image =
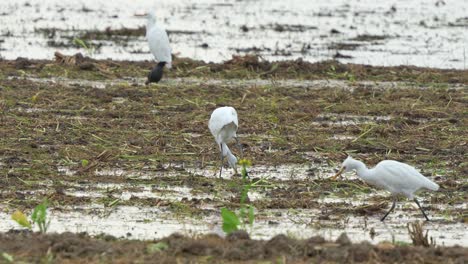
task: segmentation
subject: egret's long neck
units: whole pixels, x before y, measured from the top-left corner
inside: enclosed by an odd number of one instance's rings
[[[156,22],[154,18],[148,18],[147,21],[147,26],[146,30],[148,31],[150,29],[156,24]]]
[[[232,153],[229,148],[225,143],[220,144],[222,145],[222,151],[223,157],[225,157],[229,155],[229,154],[232,155]]]
[[[236,172],[237,174],[237,168],[236,163],[237,165],[237,159],[233,154],[225,143],[222,143],[223,155],[223,156],[227,157],[227,159],[229,164]]]
[[[355,167],[358,177],[359,177],[365,180],[372,180],[372,175],[368,172],[370,172],[369,170],[363,162],[356,160],[354,160],[354,162],[353,166]]]

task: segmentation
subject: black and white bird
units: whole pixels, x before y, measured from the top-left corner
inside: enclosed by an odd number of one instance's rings
[[[239,148],[241,154],[242,156],[242,149],[239,142],[236,134],[238,127],[238,119],[236,110],[232,107],[226,106],[215,109],[211,115],[208,126],[212,135],[214,136],[216,142],[220,149],[221,164],[219,177],[221,177],[223,164],[223,158],[226,156],[229,164],[234,170],[237,175],[237,159],[232,153],[226,143],[227,143],[233,139],[235,139]]]
[[[163,68],[166,67],[170,69],[172,65],[172,61],[171,50],[168,36],[166,30],[162,26],[158,24],[156,20],[156,16],[154,12],[150,12],[147,16],[146,38],[148,39],[149,48],[155,59],[157,63],[156,67],[150,72],[147,79],[146,84],[153,82],[159,82],[163,75]]]

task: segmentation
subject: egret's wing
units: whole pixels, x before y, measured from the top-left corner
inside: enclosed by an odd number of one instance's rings
[[[237,113],[235,109],[231,107],[231,113],[232,123],[233,121],[237,128],[239,126],[238,123],[238,118]]]
[[[230,107],[221,107],[216,109],[215,109],[212,114],[209,123],[209,128],[214,137],[220,132],[223,127],[232,123],[234,123],[237,131],[238,123],[237,114],[234,108]]]
[[[400,162],[389,160],[379,163],[375,168],[375,170],[385,185],[395,190],[406,190],[412,192],[422,187],[426,187],[428,181],[432,183],[431,181],[426,178],[413,167],[404,163]]]
[[[169,69],[170,68],[172,60],[171,54],[171,50],[168,35],[164,29],[156,25],[154,25],[147,33],[147,37],[149,45],[150,50],[154,56],[155,60],[159,62],[166,62]]]
[[[227,125],[233,123],[234,123],[235,127],[236,132],[237,131],[238,125],[238,119],[236,110],[232,107],[223,107],[222,110],[222,115],[221,117],[223,125]]]
[[[219,133],[224,125],[222,122],[222,120],[216,116],[213,115],[215,113],[213,113],[211,117],[209,121],[208,128],[209,126],[210,131],[215,138],[218,133]]]

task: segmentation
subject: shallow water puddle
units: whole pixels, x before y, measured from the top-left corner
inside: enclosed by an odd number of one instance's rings
[[[266,166],[264,165],[254,165],[248,169],[248,173],[251,178],[256,178],[268,180],[278,180],[282,181],[286,180],[305,179],[311,179],[324,178],[333,176],[336,168],[319,164],[308,163],[310,164],[287,164]],[[171,177],[185,175],[193,175],[202,176],[210,178],[215,178],[219,177],[219,167],[210,167],[198,168],[171,164],[167,164],[162,166],[167,169],[159,171],[129,170],[117,168],[109,169],[99,169],[94,172],[96,176],[106,176],[121,177],[135,179],[155,179],[159,177]],[[58,166],[58,172],[68,176],[76,175],[77,171],[66,166]],[[223,168],[222,175],[221,177],[227,179],[240,176],[234,174],[234,170],[230,168]]]
[[[284,180],[301,179],[305,179],[311,177],[309,171],[316,168],[316,167],[312,165],[296,164],[290,164],[286,165],[269,166],[259,165],[254,165],[248,169],[248,175],[252,178],[258,178],[268,180]],[[219,170],[215,167],[200,169],[202,168],[187,168],[186,170],[191,173],[196,175],[200,175],[212,178],[219,177]],[[222,175],[221,177],[224,178],[241,177],[234,175],[233,169],[227,169],[223,168]],[[332,169],[322,168],[324,172],[325,171],[329,171]],[[315,175],[314,177],[319,177]]]
[[[183,171],[177,170],[171,170],[169,165],[167,165],[166,170],[144,171],[146,170],[128,170],[119,168],[99,169],[94,171],[95,176],[108,176],[129,178],[136,179],[152,179],[160,177],[164,177],[175,176],[182,174],[187,174]],[[78,171],[67,166],[58,166],[58,172],[67,176],[74,176]]]
[[[116,205],[108,207],[98,204],[59,207],[50,211],[52,220],[50,232],[87,232],[93,235],[103,233],[119,237],[128,237],[138,239],[157,239],[177,232],[191,236],[213,232],[222,235],[220,213],[220,204],[233,198],[235,194],[228,192],[222,193],[200,192],[189,186],[178,186],[159,184],[157,180],[150,184],[140,183],[99,183],[85,184],[62,182],[65,194],[70,196],[96,198],[105,197],[127,202],[133,197],[147,199],[159,199],[170,202],[197,199],[204,199],[203,203],[193,205],[200,213],[192,216],[190,212],[174,210],[169,205],[141,206]],[[353,242],[368,240],[374,243],[389,241],[411,242],[407,229],[407,223],[423,219],[421,214],[414,204],[408,201],[398,203],[395,210],[384,223],[380,222],[382,212],[360,216],[351,213],[343,215],[342,210],[370,205],[382,200],[387,201],[388,192],[376,190],[369,194],[360,194],[349,197],[337,197],[324,194],[310,201],[317,204],[316,209],[268,209],[256,210],[255,222],[251,231],[253,238],[269,239],[277,234],[285,234],[299,238],[305,238],[316,235],[320,235],[328,239],[334,240],[343,232],[347,233]],[[467,203],[450,206],[439,204],[430,204],[428,198],[420,200],[423,206],[442,209],[437,211],[427,209],[427,213],[433,221],[424,224],[424,229],[429,231],[429,236],[435,238],[437,245],[468,245],[468,225],[453,221],[455,216],[445,213],[444,209],[457,210],[466,210]],[[251,175],[263,179],[265,184],[270,183],[276,187],[289,187],[287,180],[306,179],[314,165],[254,166],[250,171]],[[131,171],[117,170],[99,170],[100,175],[131,178],[137,176],[153,179],[162,176],[186,174],[194,173],[194,169],[178,170],[169,169],[156,173]],[[268,201],[276,198],[269,194],[270,188],[252,188],[248,195],[251,202]],[[5,212],[1,212],[0,231],[6,231],[17,226]],[[320,172],[314,175],[315,179],[333,174],[334,168],[325,166]],[[66,175],[74,173],[66,167],[60,167],[60,172]],[[210,177],[217,177],[217,168],[212,168],[214,174]],[[355,178],[347,173],[346,177]]]
[[[273,210],[270,214],[275,216],[268,219],[268,220],[257,222],[253,231],[254,233],[263,238],[268,238],[277,234],[285,233],[300,238],[304,238],[316,235],[320,235],[327,239],[333,240],[337,238],[342,232],[346,232],[353,242],[357,242],[367,240],[376,243],[383,241],[394,241],[411,242],[406,225],[411,222],[422,220],[422,216],[418,215],[410,218],[406,217],[390,216],[383,224],[379,219],[379,215],[375,215],[367,217],[353,216],[339,220],[319,220],[318,217],[321,213],[316,210]],[[429,230],[429,236],[435,238],[438,245],[467,245],[468,232],[468,227],[461,223],[448,223],[444,219],[433,217],[433,221],[424,224],[424,230]],[[460,230],[466,231],[460,233]]]
[[[332,137],[332,139],[337,140],[353,140],[357,138],[356,136],[345,135],[335,134]]]
[[[93,235],[103,234],[107,234],[119,237],[128,237],[136,239],[148,239],[161,238],[169,235],[175,232],[181,232],[185,233],[194,232],[199,233],[211,231],[208,224],[202,225],[195,219],[185,219],[182,217],[169,218],[165,212],[156,208],[142,208],[126,206],[120,206],[110,209],[100,207],[88,208],[81,208],[81,210],[72,210],[67,212],[51,211],[50,214],[51,219],[50,232],[86,232]],[[0,222],[0,231],[6,231],[17,226],[8,215],[0,212],[0,218],[9,220]]]
[[[123,200],[129,200],[133,197],[145,199],[147,198],[158,199],[162,199],[172,201],[179,201],[183,199],[213,199],[215,196],[211,194],[199,193],[194,193],[192,188],[184,186],[151,186],[139,184],[130,184],[100,183],[87,185],[73,184],[81,190],[69,189],[65,190],[64,193],[69,196],[94,198],[107,197],[111,197]],[[131,191],[129,189],[138,189]]]
[[[328,178],[335,174],[340,165],[331,166],[324,162],[318,163],[309,162],[304,164],[291,164],[269,165],[254,165],[248,168],[248,174],[251,179],[276,180],[280,181],[297,180],[312,180]],[[156,179],[159,177],[170,177],[186,175],[188,177],[191,175],[201,176],[209,178],[215,178],[219,177],[219,168],[215,167],[207,166],[203,168],[192,167],[179,164],[162,164],[163,170],[129,170],[118,168],[97,169],[94,173],[98,176],[107,176],[128,178],[135,179]],[[233,177],[241,177],[235,174],[233,169],[223,167],[221,178],[225,179],[229,179]],[[77,172],[69,167],[65,166],[58,166],[58,172],[68,176],[75,175]],[[429,169],[426,169],[422,172],[431,178],[438,176],[443,176]],[[357,179],[356,174],[351,172],[342,174],[341,179]],[[306,156],[316,156],[316,154],[305,153]]]
[[[155,239],[164,237],[176,232],[191,236],[209,233],[216,233],[222,235],[221,222],[218,213],[195,219],[184,216],[172,214],[158,208],[150,207],[139,207],[119,206],[112,208],[103,208],[99,205],[94,207],[72,208],[68,211],[50,211],[51,220],[50,232],[87,232],[93,235],[104,233],[118,237],[128,237],[136,239]],[[253,238],[269,239],[277,234],[285,234],[298,238],[307,238],[318,234],[328,239],[335,240],[341,233],[346,232],[353,242],[367,240],[373,243],[384,241],[397,241],[411,243],[406,226],[407,224],[416,220],[421,220],[420,217],[411,218],[401,217],[394,215],[389,217],[384,223],[380,222],[378,216],[362,217],[351,217],[341,220],[319,220],[320,211],[316,210],[264,210],[256,216],[256,221],[250,231]],[[461,223],[456,223],[433,217],[433,221],[424,223],[424,230],[429,230],[429,237],[433,237],[438,245],[457,245],[468,246],[468,227]],[[6,231],[12,228],[18,228],[8,215],[1,211],[0,218],[7,220],[0,222],[0,231]]]
[[[345,126],[363,124],[379,123],[391,120],[392,116],[372,116],[356,115],[340,114],[326,113],[324,114],[319,114],[314,120],[311,124],[320,126],[324,125],[337,126]]]
[[[331,80],[302,80],[292,79],[280,80],[258,79],[205,79],[199,78],[185,77],[181,78],[163,79],[159,84],[152,84],[148,87],[167,86],[194,85],[202,86],[203,85],[215,85],[220,87],[233,88],[246,88],[256,86],[263,86],[287,88],[322,89],[343,89],[351,91],[358,87],[367,89],[378,90],[409,89],[425,89],[432,88],[427,86],[404,82],[372,81],[350,81],[330,79]],[[58,84],[73,87],[90,87],[98,89],[105,89],[114,86],[122,85],[127,86],[137,84],[143,86],[147,78],[117,79],[99,81],[79,79],[73,79],[62,77],[43,78],[31,77],[26,77],[19,78],[39,83]],[[454,89],[459,90],[464,89],[468,89],[468,85],[460,84],[450,84],[450,89]],[[20,77],[10,76],[6,79],[17,79]]]
[[[344,114],[328,113],[322,113],[317,116],[311,123],[312,125],[321,126],[347,126],[351,125],[374,124],[386,123],[396,117],[390,116],[377,116],[355,115]],[[442,121],[447,119],[441,118],[411,118],[411,121],[422,123]],[[350,139],[354,139],[355,137],[343,135],[333,135],[332,139],[341,140]]]

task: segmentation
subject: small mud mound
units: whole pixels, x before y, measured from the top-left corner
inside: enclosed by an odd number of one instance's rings
[[[156,259],[166,263],[170,263],[183,258],[190,262],[196,262],[208,258],[214,262],[235,261],[255,261],[283,259],[287,261],[360,263],[365,262],[393,263],[398,262],[442,262],[465,263],[468,259],[468,249],[457,247],[431,247],[427,248],[410,246],[397,246],[387,243],[374,246],[367,242],[352,244],[344,233],[336,242],[327,242],[321,237],[314,237],[304,240],[298,240],[282,235],[278,235],[267,241],[250,239],[244,236],[240,239],[225,239],[215,235],[207,235],[196,239],[174,234],[161,240],[144,242],[131,240],[117,240],[109,237],[93,238],[85,234],[74,234],[70,233],[41,235],[37,233],[11,231],[0,235],[0,251],[4,252],[13,257],[15,261],[26,261],[37,262],[48,256],[59,262],[66,261],[72,263],[76,263],[84,261],[106,263],[118,261],[123,262],[147,262]]]
[[[60,234],[43,235],[38,233],[11,231],[0,235],[0,251],[5,252],[15,257],[17,261],[16,255],[27,256],[23,258],[31,261],[38,260],[50,253],[56,259],[60,259],[83,260],[96,258],[100,255],[107,255],[109,256],[125,254],[125,250],[122,246],[126,242],[122,243],[117,241],[113,243],[100,239],[95,239],[83,234],[75,234],[67,232]],[[132,243],[128,249],[132,248],[142,243]]]
[[[85,57],[80,53],[78,53],[72,56],[68,56],[60,53],[61,52],[55,52],[55,59],[57,63],[62,64],[73,66],[78,66],[80,69],[85,70],[92,70],[97,66],[89,58]]]

